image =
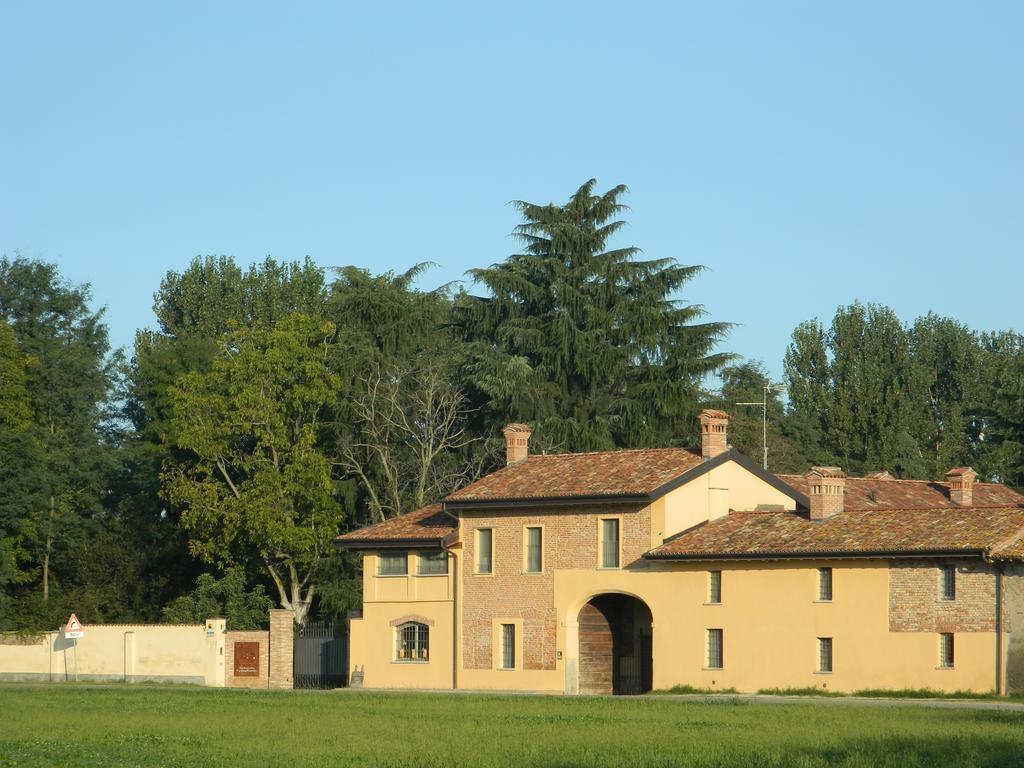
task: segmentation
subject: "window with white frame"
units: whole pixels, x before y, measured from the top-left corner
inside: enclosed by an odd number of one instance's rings
[[[542,551],[543,541],[543,532],[541,527],[527,527],[525,531],[525,571],[531,573],[539,573],[542,571],[543,559]]]
[[[429,659],[429,627],[424,623],[409,621],[396,627],[396,646],[395,657],[396,661],[426,663]]]
[[[832,601],[833,595],[833,571],[831,567],[818,568],[818,600],[825,602]]]
[[[516,663],[516,654],[515,650],[516,634],[516,628],[514,624],[501,624],[501,663],[500,668],[506,670],[515,669]]]
[[[711,628],[706,630],[706,667],[710,669],[719,669],[723,667],[724,654],[723,651],[723,630],[720,628]]]
[[[419,553],[417,565],[417,575],[425,576],[436,575],[444,575],[448,573],[448,559],[447,552],[443,550],[437,551],[424,551]]]
[[[708,603],[715,604],[721,603],[722,599],[722,572],[719,570],[712,570],[708,572]]]
[[[601,568],[618,568],[620,564],[620,539],[619,518],[609,518],[600,520],[601,532]]]
[[[493,530],[489,528],[481,528],[476,530],[476,556],[475,571],[479,574],[491,574],[493,570],[493,564],[492,560],[493,552]]]
[[[942,600],[955,600],[956,596],[956,566],[947,564],[942,566],[940,570],[940,592]]]
[[[407,552],[403,551],[385,551],[378,554],[378,567],[377,574],[380,576],[400,576],[408,574],[408,559]]]
[[[939,667],[950,669],[954,667],[954,637],[953,633],[939,633]]]
[[[818,637],[818,672],[833,672],[833,639],[830,637]]]

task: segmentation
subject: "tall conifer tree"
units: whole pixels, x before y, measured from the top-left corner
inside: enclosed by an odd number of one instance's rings
[[[726,322],[699,322],[706,313],[702,306],[678,301],[678,292],[702,271],[702,266],[682,266],[671,258],[641,259],[639,247],[612,245],[624,225],[624,184],[597,194],[595,179],[583,184],[564,205],[515,202],[525,221],[514,230],[524,249],[503,262],[469,273],[489,291],[487,296],[460,295],[455,308],[455,325],[472,346],[467,375],[477,401],[484,407],[491,427],[507,418],[532,422],[538,429],[538,439],[554,450],[580,451],[684,442],[691,436],[703,378],[722,367],[731,356],[713,351],[730,327]]]

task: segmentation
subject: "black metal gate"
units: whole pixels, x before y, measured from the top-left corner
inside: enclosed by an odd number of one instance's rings
[[[294,687],[298,689],[325,689],[341,687],[347,685],[348,651],[348,639],[344,627],[322,622],[308,622],[304,625],[295,628],[293,664]]]
[[[652,689],[652,639],[650,635],[641,635],[635,638],[631,656],[625,656],[615,655],[613,673],[613,692],[617,694],[634,695],[646,693]]]

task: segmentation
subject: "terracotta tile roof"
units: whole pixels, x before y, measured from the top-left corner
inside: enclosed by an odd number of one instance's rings
[[[972,550],[984,550],[994,557],[1014,560],[1024,557],[1024,507],[1012,508],[894,509],[875,511],[844,511],[826,519],[813,521],[800,512],[780,511],[756,512],[735,512],[691,528],[648,553],[651,558],[678,558],[711,559],[715,556],[738,557],[857,554],[862,553],[903,553]]]
[[[356,548],[384,542],[439,543],[445,539],[454,536],[457,526],[455,519],[450,515],[444,512],[441,504],[433,504],[399,516],[336,537],[335,542],[338,546]]]
[[[888,479],[870,476],[861,478],[847,477],[845,481],[844,511],[898,509],[938,509],[951,507],[949,488],[942,482]],[[1024,496],[1001,484],[974,482],[973,487],[973,508],[1015,507],[1024,504]],[[803,495],[809,493],[809,481],[805,475],[779,474],[779,478]]]
[[[682,448],[625,450],[573,454],[533,455],[520,462],[503,468],[449,495],[445,502],[496,501],[602,496],[640,496],[649,494],[702,463],[699,453]]]

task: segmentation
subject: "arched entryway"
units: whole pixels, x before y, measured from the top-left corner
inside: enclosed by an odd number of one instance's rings
[[[648,606],[638,598],[621,594],[602,594],[591,599],[580,611],[578,618],[579,644],[579,691],[586,694],[641,694],[652,689],[652,617]]]

